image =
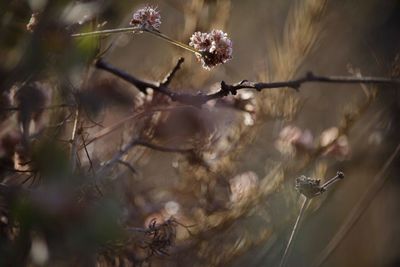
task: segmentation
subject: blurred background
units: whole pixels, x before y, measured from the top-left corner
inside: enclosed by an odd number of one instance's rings
[[[131,84],[94,66],[99,58],[141,80],[158,83],[172,70],[181,56],[185,61],[170,83],[171,90],[184,93],[209,93],[218,91],[221,81],[233,84],[243,80],[268,82],[295,79],[310,71],[319,75],[373,76],[398,78],[400,74],[400,2],[395,0],[295,0],[242,1],[236,0],[92,1],[0,0],[0,266],[278,266],[302,202],[301,194],[295,190],[295,179],[302,175],[326,181],[340,171],[344,171],[345,178],[311,201],[307,207],[287,258],[286,266],[400,266],[399,161],[398,157],[400,100],[398,87],[389,84],[371,85],[309,83],[302,85],[298,92],[292,89],[240,90],[238,94],[211,101],[199,108],[176,102],[150,89],[144,94]],[[161,13],[161,32],[187,45],[194,31],[224,30],[233,42],[233,59],[208,71],[203,69],[195,55],[147,33],[124,33],[76,38],[70,34],[117,28],[128,27],[133,13],[148,3]]]

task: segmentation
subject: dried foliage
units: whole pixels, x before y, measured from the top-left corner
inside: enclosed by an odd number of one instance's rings
[[[341,76],[321,75],[320,66],[304,71],[308,58],[320,48],[322,31],[327,27],[329,14],[339,8],[325,0],[282,1],[292,3],[280,11],[276,2],[260,4],[260,8],[275,4],[280,18],[275,27],[284,26],[281,35],[270,36],[267,50],[262,59],[269,67],[264,70],[256,69],[249,78],[242,75],[248,70],[234,57],[247,49],[245,42],[236,41],[243,33],[241,28],[233,29],[230,25],[233,19],[252,24],[258,19],[241,12],[257,3],[228,0],[186,1],[159,1],[159,5],[138,5],[121,1],[111,4],[94,1],[31,1],[27,4],[16,1],[0,5],[0,41],[0,166],[0,266],[233,266],[290,265],[290,248],[296,247],[295,236],[301,226],[301,219],[329,204],[328,187],[344,177],[341,172],[328,181],[323,178],[344,168],[347,179],[337,187],[345,187],[361,160],[363,143],[378,144],[373,150],[383,154],[396,139],[391,134],[398,129],[388,108],[398,110],[399,104],[394,100],[384,107],[381,102],[394,97],[400,84],[398,77],[399,62],[395,59],[390,75],[362,75],[361,70],[351,67],[340,71],[349,73]],[[341,102],[328,99],[318,89],[321,99],[307,100],[308,85],[317,85],[321,87],[346,88],[352,92],[337,91]],[[328,104],[331,110],[324,122],[318,121],[308,105],[315,109]],[[393,123],[382,130],[375,130],[376,121]],[[331,252],[328,247],[318,259],[324,262]],[[304,266],[315,260],[314,255],[304,259]],[[129,15],[129,19],[117,27],[121,17]],[[299,211],[301,194],[306,197]],[[370,125],[364,121],[367,115],[372,118]],[[384,164],[379,160],[376,169]]]

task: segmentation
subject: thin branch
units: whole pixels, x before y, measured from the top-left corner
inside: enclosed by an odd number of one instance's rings
[[[322,251],[317,258],[313,265],[314,267],[318,267],[325,263],[329,257],[335,250],[340,243],[349,232],[356,224],[371,203],[371,202],[377,194],[383,187],[387,177],[384,176],[386,172],[395,159],[398,155],[400,151],[400,144],[399,144],[378,173],[373,179],[369,187],[355,206],[351,211],[343,224],[334,236]]]
[[[74,107],[74,105],[68,104],[61,104],[57,105],[53,105],[45,107],[38,108],[40,109],[38,110],[50,110],[59,108],[63,108]],[[7,108],[0,108],[0,111],[5,112],[7,112],[18,111],[22,109],[19,107],[9,107]]]
[[[149,88],[160,91],[159,90],[159,86],[158,86],[154,84],[143,81],[138,79],[124,71],[116,68],[108,63],[101,59],[99,59],[96,63],[96,67],[100,69],[105,70],[128,82],[135,86],[140,91],[145,94],[146,94],[146,89]]]
[[[194,150],[190,149],[186,149],[176,148],[165,147],[154,144],[148,142],[143,140],[133,139],[133,140],[123,147],[119,152],[115,154],[111,160],[107,162],[104,166],[102,166],[98,172],[97,171],[98,176],[102,176],[107,170],[117,163],[119,163],[121,158],[125,155],[128,151],[137,146],[142,146],[155,150],[162,152],[177,153],[190,153]]]
[[[163,81],[160,85],[161,86],[168,86],[174,77],[176,73],[180,68],[184,61],[184,58],[182,57],[180,57],[175,66],[170,73],[167,74]]]
[[[202,94],[196,94],[178,93],[171,90],[165,83],[158,84],[147,82],[139,79],[115,67],[101,59],[96,62],[96,67],[109,72],[137,87],[141,92],[146,93],[146,89],[150,88],[171,98],[171,100],[185,104],[192,105],[199,107],[209,101],[215,99],[222,98],[229,95],[229,94],[236,95],[237,91],[243,89],[253,89],[259,91],[266,89],[283,88],[291,88],[297,90],[305,83],[322,83],[345,84],[385,84],[400,85],[400,80],[382,77],[370,77],[348,76],[320,76],[316,75],[311,72],[300,78],[291,80],[266,83],[262,82],[251,82],[244,80],[236,84],[231,85],[222,81],[219,91],[208,95]]]
[[[194,150],[192,149],[183,149],[179,148],[165,147],[150,143],[145,141],[140,140],[136,140],[136,145],[141,146],[143,146],[157,151],[171,153],[190,153]]]
[[[290,237],[288,241],[283,255],[280,263],[279,267],[284,267],[289,254],[290,249],[296,234],[297,234],[299,227],[299,225],[308,204],[308,203],[312,200],[304,196],[303,197],[304,199],[302,204],[298,215],[295,223],[292,230]]]
[[[111,160],[107,162],[104,166],[101,167],[97,173],[97,175],[101,177],[105,172],[115,164],[131,149],[137,145],[136,143],[137,141],[138,140],[134,139],[132,141],[123,147],[120,151],[115,154]]]
[[[89,162],[89,171],[91,171],[93,176],[95,176],[94,168],[93,167],[93,163],[91,159],[90,155],[87,149],[87,145],[85,141],[85,139],[83,135],[84,134],[81,134],[81,138],[83,145],[84,150],[87,158]]]
[[[78,125],[79,119],[79,108],[76,108],[74,123],[71,135],[71,140],[70,138],[71,146],[71,158],[72,170],[75,170],[76,166],[77,148],[77,142],[76,138]]]
[[[183,106],[176,106],[172,107],[170,106],[163,108],[164,107],[156,108],[155,108],[149,111],[141,111],[132,115],[129,116],[101,130],[95,134],[94,135],[90,140],[86,142],[86,145],[88,145],[111,133],[115,131],[121,127],[126,123],[131,120],[139,118],[145,116],[149,116],[157,112],[169,112],[173,110],[175,110],[179,108],[193,108],[193,106],[187,106],[181,105]],[[82,145],[79,149],[83,149]]]
[[[135,175],[137,174],[137,172],[133,166],[127,162],[122,160],[118,160],[117,163],[118,163],[125,166],[126,167]]]

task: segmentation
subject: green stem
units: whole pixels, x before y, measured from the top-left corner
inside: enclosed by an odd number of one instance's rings
[[[189,51],[196,54],[200,54],[202,53],[193,48],[185,44],[178,41],[172,39],[166,35],[163,34],[157,31],[148,29],[139,29],[136,27],[128,27],[126,28],[121,28],[105,30],[96,31],[83,33],[72,34],[71,37],[79,38],[81,37],[106,35],[118,33],[131,32],[135,33],[136,32],[146,32],[154,35],[174,45]]]
[[[126,28],[121,28],[105,30],[95,31],[83,33],[72,34],[71,37],[78,37],[95,36],[106,35],[111,34],[129,32],[136,32],[138,29],[135,27],[128,27]]]
[[[201,54],[201,52],[193,48],[192,47],[178,41],[174,40],[169,37],[168,36],[156,31],[145,29],[144,30],[144,31],[154,35],[172,44],[187,50],[193,53],[202,55]]]

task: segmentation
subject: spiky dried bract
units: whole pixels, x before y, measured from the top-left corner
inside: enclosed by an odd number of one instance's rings
[[[134,13],[131,21],[130,24],[131,25],[139,29],[154,30],[159,30],[161,23],[161,17],[160,13],[157,9],[157,7],[153,7],[148,5],[144,7],[139,9]]]
[[[232,59],[233,45],[232,41],[229,39],[227,34],[220,30],[213,30],[209,33],[196,32],[191,36],[189,45],[193,47],[197,50],[202,53],[197,55],[199,60],[201,61],[204,68],[208,70],[220,64],[223,64]]]

